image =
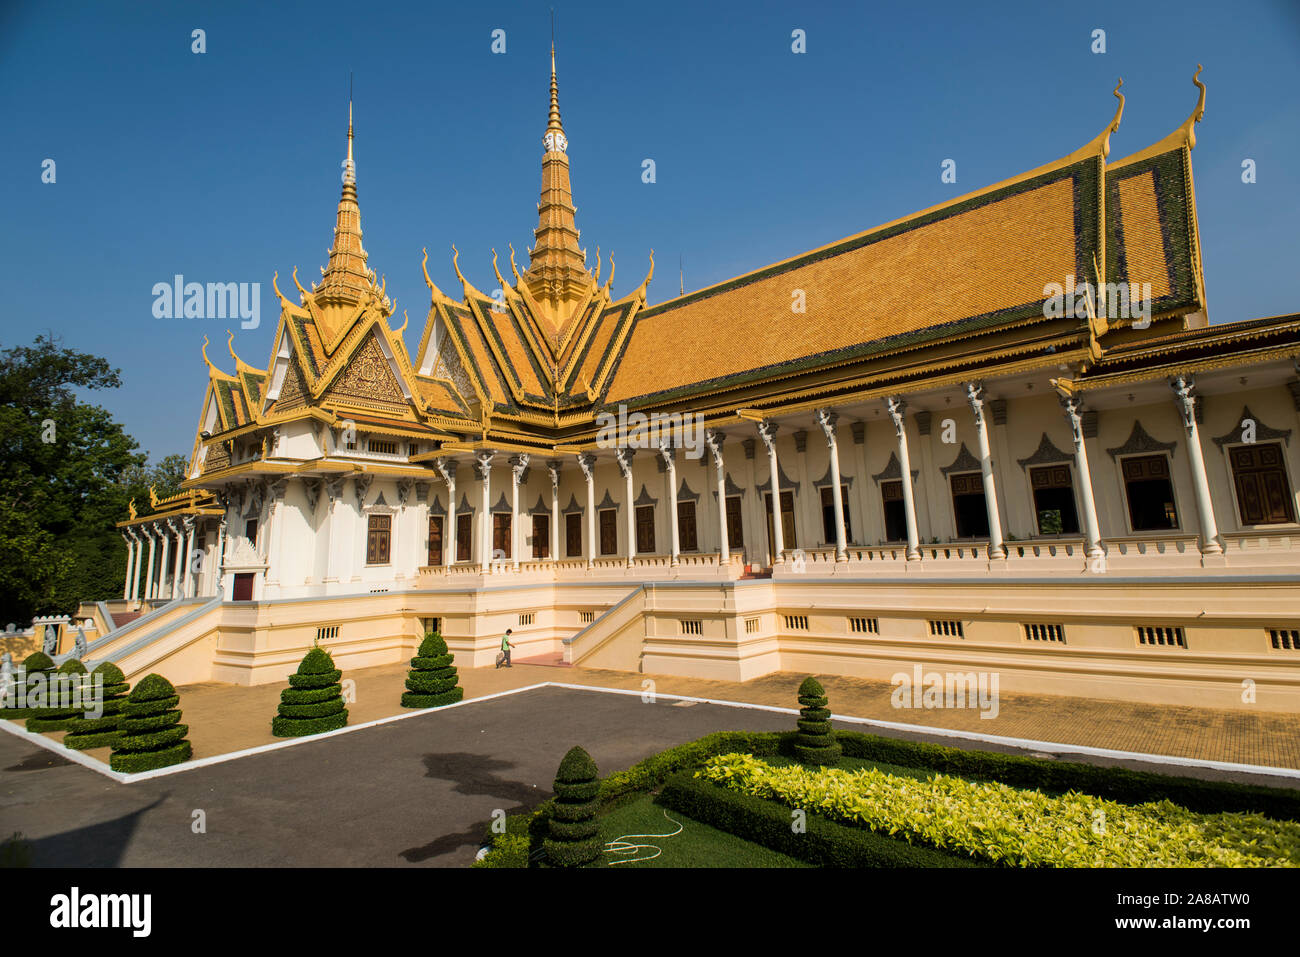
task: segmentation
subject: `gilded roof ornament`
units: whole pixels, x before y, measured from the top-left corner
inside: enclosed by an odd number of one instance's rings
[[[394,335],[400,336],[406,328],[409,322],[409,317],[405,308],[403,312],[404,320],[402,324],[398,329],[394,330]]]
[[[137,518],[137,511],[135,505],[134,497],[129,500],[128,507],[129,519],[133,521]]]
[[[274,292],[281,303],[283,308],[291,307],[293,305],[282,293],[278,287],[278,270],[273,275],[272,283]]]
[[[152,508],[157,509],[159,503],[159,499],[156,493],[155,485],[151,485],[149,488],[150,503]]]
[[[311,294],[302,286],[297,277],[297,267],[295,266],[292,271],[292,277],[294,282],[300,293],[300,299],[304,304]]]
[[[205,334],[201,351],[202,357],[211,372],[215,372],[220,373],[220,371],[208,357],[206,351],[209,344],[209,339]]]
[[[1195,108],[1184,123],[1181,128],[1186,134],[1187,145],[1189,149],[1195,148],[1195,140],[1194,126],[1202,120],[1204,114],[1206,93],[1206,86],[1199,78],[1202,71],[1202,65],[1198,64],[1192,80],[1199,90],[1198,101]]]

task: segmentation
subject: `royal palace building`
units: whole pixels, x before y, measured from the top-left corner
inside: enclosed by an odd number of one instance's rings
[[[185,491],[142,507],[120,524],[130,561],[122,601],[101,604],[87,658],[116,660],[130,674],[254,684],[282,680],[317,641],[346,669],[404,660],[428,627],[440,628],[461,666],[490,665],[505,627],[513,628],[518,660],[741,681],[780,670],[884,678],[914,668],[999,673],[1002,689],[1220,707],[1300,711],[1300,440],[1300,315],[1209,325],[1191,160],[1206,87],[1190,116],[1167,137],[1115,162],[1109,158],[1125,101],[1098,135],[1067,156],[981,190],[721,283],[650,306],[653,254],[641,283],[616,298],[613,257],[590,259],[580,244],[553,55],[537,226],[522,270],[512,249],[470,280],[453,254],[458,291],[429,284],[429,313],[413,352],[363,246],[351,120],[333,243],[319,281],[282,292],[272,354],[257,368],[231,352],[231,372],[203,352],[207,378]]]

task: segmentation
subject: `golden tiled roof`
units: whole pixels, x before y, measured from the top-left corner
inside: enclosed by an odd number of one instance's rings
[[[1150,282],[1152,295],[1158,297],[1169,295],[1170,288],[1166,246],[1155,188],[1155,173],[1151,169],[1140,174],[1119,180],[1118,187],[1120,206],[1118,213],[1122,225],[1123,251],[1127,266],[1127,281],[1141,283]]]
[[[808,255],[650,309],[639,315],[604,401],[615,402],[718,379],[976,317],[1043,302],[1045,284],[1080,274],[1075,219],[1081,169],[1069,166],[1030,188],[1013,187],[984,196],[968,207],[950,207],[928,221],[870,232]]]

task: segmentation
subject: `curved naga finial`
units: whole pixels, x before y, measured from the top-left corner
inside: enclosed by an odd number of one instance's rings
[[[492,247],[492,265],[504,298],[505,292],[509,287],[508,283],[504,279],[501,274],[498,267],[498,255],[496,250]]]
[[[596,267],[593,279],[595,284],[599,285],[601,270],[601,264],[600,249],[598,244],[596,251]]]
[[[295,266],[292,272],[292,277],[294,282],[300,293],[301,300],[305,302],[310,295],[307,290],[302,287],[297,277],[297,267]]]
[[[452,243],[453,255],[453,268],[456,273],[458,278],[463,284],[465,280],[458,267],[458,248]]]
[[[233,348],[233,331],[228,329],[228,351],[232,358],[235,360],[238,365],[239,359]]]
[[[159,501],[158,497],[156,493],[156,489],[154,485],[150,485],[149,491],[151,507],[155,509],[158,507]]]
[[[510,260],[512,271],[515,277],[516,283],[521,282],[521,277],[519,272],[515,263],[515,252],[512,244],[508,244],[510,251]]]
[[[1108,157],[1110,149],[1109,139],[1111,135],[1117,131],[1121,123],[1125,102],[1125,96],[1120,92],[1123,82],[1122,77],[1117,79],[1117,84],[1112,94],[1119,100],[1116,112],[1111,122],[1102,135],[1102,151],[1103,157]]]
[[[427,286],[432,292],[436,288],[431,279],[427,269],[428,255],[427,246],[422,249],[423,255],[422,268]]]
[[[206,350],[209,344],[209,339],[205,334],[201,351],[202,357],[205,362],[211,371],[219,371],[207,356]]]
[[[610,267],[610,273],[605,285],[607,291],[611,289],[616,269],[616,263],[612,251],[609,257]]]
[[[654,258],[653,249],[651,249],[649,255],[650,264],[648,274],[637,289],[638,294],[644,297],[647,286],[652,280],[654,273]]]
[[[130,520],[134,520],[138,517],[134,497],[132,497],[128,504],[128,511]]]
[[[1202,120],[1204,115],[1206,92],[1206,85],[1199,79],[1203,66],[1199,63],[1193,77],[1193,82],[1199,89],[1198,101],[1193,111],[1183,125],[1187,138],[1188,149],[1194,148],[1195,144],[1194,126]]]
[[[404,318],[402,326],[394,331],[394,335],[400,336],[405,330],[409,322],[409,317],[405,308],[403,312]]]
[[[275,293],[283,306],[292,306],[292,304],[281,292],[278,287],[278,270],[273,275],[272,285]]]

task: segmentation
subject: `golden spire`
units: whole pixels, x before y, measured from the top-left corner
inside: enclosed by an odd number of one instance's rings
[[[551,50],[550,110],[547,128],[548,132],[554,131],[562,134],[563,130],[558,103],[558,88],[555,61],[555,53],[554,44],[552,41]]]
[[[343,185],[337,212],[334,239],[320,283],[314,289],[319,304],[324,305],[332,303],[351,304],[361,301],[371,290],[375,278],[366,266],[367,254],[363,248],[353,151],[353,110],[350,96],[346,158],[344,162]]]
[[[551,55],[550,102],[547,127],[543,139],[544,147],[542,185],[538,210],[539,219],[525,277],[531,293],[557,327],[566,322],[575,308],[594,285],[580,247],[571,190],[566,136],[560,118],[554,47],[552,42]]]

